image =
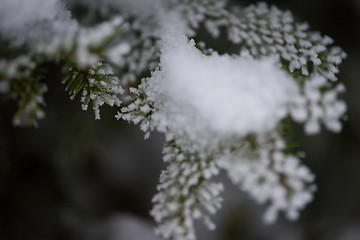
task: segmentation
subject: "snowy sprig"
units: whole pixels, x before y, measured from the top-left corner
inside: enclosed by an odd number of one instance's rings
[[[341,118],[343,117],[346,110],[346,105],[344,101],[338,99],[338,95],[345,91],[344,85],[340,83],[330,88],[329,85],[334,85],[327,82],[325,77],[320,75],[315,75],[304,83],[304,87],[302,91],[302,95],[294,98],[294,104],[291,111],[291,115],[294,120],[301,123],[305,123],[305,132],[308,134],[317,134],[320,130],[320,124],[323,123],[327,129],[334,132],[338,132],[342,130]]]
[[[103,23],[95,27],[91,28],[81,28],[77,34],[74,38],[75,41],[73,46],[75,62],[78,66],[78,67],[82,68],[94,65],[101,61],[103,61],[106,55],[104,51],[106,45],[113,39],[118,36],[119,33],[122,32],[125,27],[123,19],[118,16],[111,20]],[[122,52],[118,52],[120,58],[126,52],[127,43],[119,43],[118,47],[125,48]],[[114,46],[112,49],[106,51],[112,51],[116,49]]]
[[[80,69],[85,69],[93,66],[102,61],[112,62],[113,59],[121,59],[123,55],[127,53],[128,44],[122,41],[114,41],[118,36],[122,32],[126,29],[126,24],[120,16],[116,16],[109,20],[97,25],[93,27],[86,27],[77,25],[73,27],[69,27],[68,31],[60,35],[54,34],[48,42],[44,43],[41,42],[36,46],[34,54],[44,57],[45,59],[59,62],[60,61],[70,62]]]
[[[126,106],[121,108],[120,112],[118,112],[115,116],[117,120],[122,119],[126,121],[131,122],[135,124],[140,124],[140,129],[145,132],[145,139],[149,138],[150,134],[155,128],[154,123],[152,118],[153,114],[156,110],[147,95],[144,91],[148,84],[144,81],[140,85],[138,89],[130,88],[129,90],[134,96],[135,100]]]
[[[165,5],[163,0],[155,0],[149,1],[135,0],[131,1],[123,0],[116,1],[108,0],[103,1],[80,0],[76,1],[69,1],[68,4],[71,7],[79,6],[87,9],[88,19],[95,19],[99,14],[106,19],[114,12],[119,15],[127,22],[127,26],[122,33],[122,39],[127,45],[126,53],[119,59],[113,54],[109,52],[109,60],[122,74],[121,80],[123,85],[136,86],[140,78],[147,75],[150,71],[154,70],[157,66],[159,58],[159,48],[158,41],[160,38],[160,34],[159,30],[164,19]]]
[[[45,104],[43,96],[47,91],[47,86],[40,82],[45,70],[40,66],[38,66],[36,61],[28,56],[24,55],[15,58],[9,61],[3,60],[0,61],[0,94],[4,95],[5,97],[16,101],[18,107],[13,119],[13,125],[18,126],[37,126],[39,121],[45,116],[44,108]]]
[[[320,73],[325,76],[329,81],[337,81],[338,66],[347,55],[340,48],[336,47],[332,47],[333,41],[329,36],[323,36],[318,32],[310,31],[308,23],[296,23],[292,14],[288,11],[282,11],[274,6],[269,7],[266,3],[261,3],[244,8],[233,7],[229,10],[225,9],[223,4],[218,4],[214,5],[219,9],[216,11],[203,11],[198,13],[200,19],[204,19],[206,29],[215,37],[219,36],[221,28],[225,29],[229,41],[241,47],[249,50],[252,56],[256,57],[270,55],[277,55],[281,58],[281,62],[286,68],[290,72],[294,75],[308,76],[312,73]]]
[[[171,4],[172,2],[171,8],[178,12],[183,17],[190,29],[188,30],[190,34],[196,35],[197,34],[195,30],[201,27],[201,25],[205,25],[208,31],[215,36],[219,36],[220,32],[219,26],[219,22],[216,23],[212,20],[221,18],[227,14],[226,6],[228,1],[220,0],[200,0],[196,2],[189,0],[170,0]]]
[[[277,218],[279,211],[285,212],[288,219],[295,220],[299,218],[299,211],[303,209],[312,199],[312,194],[315,189],[313,182],[315,177],[304,164],[303,166],[297,155],[285,153],[286,147],[284,140],[279,137],[277,133],[259,135],[251,135],[238,142],[238,146],[225,147],[224,152],[220,154],[217,165],[226,170],[233,183],[239,186],[242,190],[246,192],[260,204],[267,204],[268,208],[264,215],[264,221],[270,223],[274,222]]]
[[[42,75],[39,71],[45,63],[52,62],[58,65],[65,63],[65,77],[64,82],[68,82],[67,88],[72,98],[82,90],[82,108],[87,109],[89,102],[92,101],[96,119],[100,118],[99,107],[106,103],[111,106],[120,106],[120,96],[123,92],[119,79],[114,74],[110,66],[101,62],[111,62],[114,58],[119,59],[126,53],[127,44],[120,41],[113,41],[126,26],[122,18],[117,16],[110,20],[91,28],[81,26],[66,13],[66,9],[56,0],[51,0],[46,5],[49,13],[39,13],[39,9],[34,7],[35,0],[31,5],[20,0],[11,2],[6,2],[3,11],[8,8],[9,12],[20,6],[24,14],[23,18],[13,24],[10,20],[11,16],[6,13],[4,22],[0,26],[0,32],[5,32],[10,34],[3,34],[4,38],[0,39],[10,51],[6,52],[4,57],[0,62],[0,82],[1,92],[18,101],[19,110],[14,117],[14,125],[36,125],[38,120],[44,117],[45,113],[42,108],[45,104],[43,96],[47,88],[45,84],[41,83]],[[25,50],[28,55],[20,55]],[[10,26],[15,27],[10,31]],[[28,28],[33,28],[29,33]]]
[[[0,71],[1,77],[3,81],[16,78],[25,78],[30,77],[32,73],[36,67],[36,62],[29,56],[25,55],[21,55],[10,60],[1,59],[0,62]]]
[[[29,81],[29,79],[23,79],[16,83],[12,84],[14,88],[10,95],[11,98],[17,100],[18,109],[15,114],[13,118],[13,126],[38,126],[38,121],[45,117],[45,112],[43,109],[45,105],[44,95],[48,89],[46,85],[38,81]]]
[[[66,85],[66,91],[68,91],[72,100],[81,92],[81,100],[83,110],[88,110],[88,106],[92,101],[92,107],[95,115],[95,119],[100,119],[100,107],[106,104],[110,106],[115,106],[120,107],[121,102],[122,102],[121,98],[124,91],[120,84],[119,78],[115,76],[111,68],[108,64],[104,64],[100,62],[94,68],[90,68],[87,70],[80,70],[73,67],[66,69],[67,73],[63,81]]]
[[[152,215],[159,224],[157,232],[166,238],[171,238],[175,240],[191,240],[196,239],[194,227],[194,220],[200,220],[212,231],[215,227],[207,214],[215,214],[221,206],[222,200],[220,195],[224,186],[220,183],[215,183],[210,179],[220,172],[211,157],[201,153],[193,153],[184,151],[171,141],[164,147],[163,156],[164,161],[169,163],[167,169],[161,173],[160,180],[158,187],[159,193],[156,194],[153,199],[154,206],[151,212]]]
[[[127,36],[127,40],[129,43],[129,49],[128,53],[124,55],[121,61],[112,61],[120,70],[123,74],[121,79],[124,85],[132,85],[138,81],[139,77],[143,76],[147,74],[156,68],[159,60],[159,56],[158,37],[151,35],[145,35],[140,29],[139,23],[135,22],[130,23],[129,31],[125,33]]]

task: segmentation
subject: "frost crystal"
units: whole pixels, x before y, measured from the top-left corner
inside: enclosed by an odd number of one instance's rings
[[[342,84],[338,84],[331,88],[323,92],[319,89],[326,87],[328,84],[325,77],[319,75],[315,75],[305,82],[302,96],[295,98],[292,110],[292,116],[295,121],[301,122],[305,122],[305,132],[309,134],[317,134],[320,130],[320,124],[322,121],[328,130],[335,132],[341,131],[342,127],[340,120],[346,111],[346,105],[344,101],[337,99],[338,94],[342,93],[345,89]]]
[[[284,211],[290,220],[296,220],[299,216],[299,210],[303,209],[305,205],[312,200],[312,193],[315,188],[312,183],[314,178],[307,167],[302,165],[298,157],[290,155],[285,153],[285,142],[274,133],[251,138],[238,146],[233,147],[237,150],[231,151],[227,150],[219,157],[219,166],[227,171],[230,179],[242,189],[247,192],[259,203],[264,204],[268,204],[268,208],[264,216],[264,221],[270,223],[275,221],[279,211]]]
[[[157,228],[157,232],[167,238],[173,236],[176,240],[189,239],[196,239],[194,227],[194,220],[201,220],[211,231],[215,226],[206,214],[215,214],[221,206],[222,198],[219,196],[223,189],[222,184],[213,182],[209,179],[220,172],[211,157],[204,154],[200,154],[185,152],[174,144],[170,143],[164,148],[164,161],[169,162],[168,168],[162,172],[158,189],[160,192],[154,196],[153,201],[155,205],[151,212],[156,221],[162,224]]]
[[[110,106],[115,106],[119,107],[122,101],[120,96],[124,93],[124,89],[121,87],[119,79],[113,75],[112,69],[107,65],[100,62],[94,67],[87,71],[83,71],[77,72],[73,69],[68,69],[69,72],[64,81],[67,85],[66,89],[69,93],[71,99],[74,99],[77,94],[82,91],[81,101],[83,110],[87,110],[90,102],[92,101],[93,109],[95,115],[95,119],[100,119],[100,107],[106,104]],[[73,71],[76,72],[74,75]]]

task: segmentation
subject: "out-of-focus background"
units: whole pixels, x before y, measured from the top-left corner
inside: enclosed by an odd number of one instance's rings
[[[154,223],[149,214],[151,207],[151,199],[155,192],[160,172],[164,167],[160,156],[164,138],[155,132],[149,140],[143,140],[143,134],[138,127],[115,120],[114,116],[116,109],[102,108],[102,121],[95,121],[91,112],[82,112],[79,101],[71,101],[64,91],[64,86],[60,83],[61,73],[55,68],[48,75],[46,82],[49,86],[49,91],[46,95],[47,107],[47,116],[37,129],[15,128],[11,125],[11,118],[15,108],[14,102],[0,100],[0,240],[7,240],[83,240],[152,240],[159,239],[153,234]],[[348,54],[348,58],[341,66],[339,79],[345,83],[348,91],[343,96],[348,105],[348,119],[341,134],[335,134],[324,131],[319,135],[306,137],[299,128],[297,134],[302,149],[308,153],[305,162],[317,176],[316,183],[318,187],[314,200],[302,213],[300,220],[296,222],[289,222],[281,217],[276,224],[268,226],[262,223],[261,218],[264,209],[256,204],[223,177],[226,184],[224,207],[214,218],[218,228],[213,232],[209,232],[199,224],[198,235],[201,240],[360,240],[360,234],[360,0],[331,1],[327,0],[271,0],[267,2],[292,11],[299,21],[307,21],[312,28],[332,37],[337,45],[342,47]],[[253,0],[233,1],[234,4],[248,5],[257,2]]]

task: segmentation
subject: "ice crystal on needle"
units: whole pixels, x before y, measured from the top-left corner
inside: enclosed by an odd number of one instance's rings
[[[317,134],[320,130],[320,123],[323,123],[328,130],[335,132],[341,131],[342,127],[340,120],[346,111],[346,105],[344,101],[337,99],[337,95],[345,91],[343,84],[338,84],[322,92],[318,90],[321,88],[327,88],[328,84],[325,77],[320,75],[314,75],[305,82],[302,95],[294,98],[294,104],[292,110],[292,116],[295,121],[300,122],[305,122],[305,132],[309,134]]]
[[[157,229],[157,232],[167,238],[172,236],[176,239],[196,239],[194,224],[194,220],[200,220],[210,229],[214,229],[215,226],[206,214],[214,214],[221,207],[222,199],[220,195],[223,189],[222,184],[213,182],[211,178],[219,173],[219,171],[214,161],[204,153],[200,154],[193,152],[193,153],[184,151],[173,143],[169,143],[164,149],[164,161],[169,163],[168,168],[160,175],[160,183],[158,186],[159,193],[154,196],[153,201],[155,205],[151,212],[152,215],[160,225]]]
[[[284,152],[285,148],[285,142],[275,133],[268,133],[257,136],[252,136],[248,141],[244,141],[232,150],[227,149],[219,156],[219,166],[227,171],[230,179],[259,203],[262,204],[268,204],[268,208],[264,216],[264,221],[270,223],[275,221],[280,211],[284,211],[289,219],[294,220],[299,217],[299,210],[302,210],[306,204],[312,200],[312,194],[315,189],[313,183],[314,179],[313,175],[306,166],[302,165],[300,159],[295,155],[290,155]]]
[[[71,99],[74,99],[77,94],[81,92],[81,100],[83,110],[87,110],[90,102],[92,102],[95,119],[100,119],[100,107],[106,104],[110,106],[115,106],[119,107],[122,101],[121,96],[124,92],[123,88],[121,87],[119,79],[116,77],[109,66],[100,62],[94,67],[86,71],[82,71],[76,72],[79,70],[70,68],[68,69],[68,73],[63,82],[67,84],[66,90],[69,92]]]

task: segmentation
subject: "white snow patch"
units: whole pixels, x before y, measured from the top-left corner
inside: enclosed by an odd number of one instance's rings
[[[35,39],[42,39],[44,36],[41,31],[45,25],[51,25],[51,32],[62,30],[69,27],[74,24],[70,19],[71,17],[70,12],[66,10],[62,2],[58,0],[0,0],[0,33],[6,38],[12,41],[13,45],[19,44]]]
[[[163,40],[163,47],[161,57],[161,70],[154,72],[149,84],[158,85],[161,94],[166,100],[159,112],[158,119],[163,122],[163,128],[170,129],[176,133],[177,130],[188,135],[193,135],[205,133],[210,131],[220,135],[245,135],[251,133],[262,133],[273,129],[281,119],[288,115],[288,107],[291,100],[298,92],[298,88],[294,80],[278,67],[274,58],[264,58],[257,60],[247,57],[214,54],[210,56],[203,55],[196,47],[193,40],[187,41],[186,37],[180,37],[168,33]]]

